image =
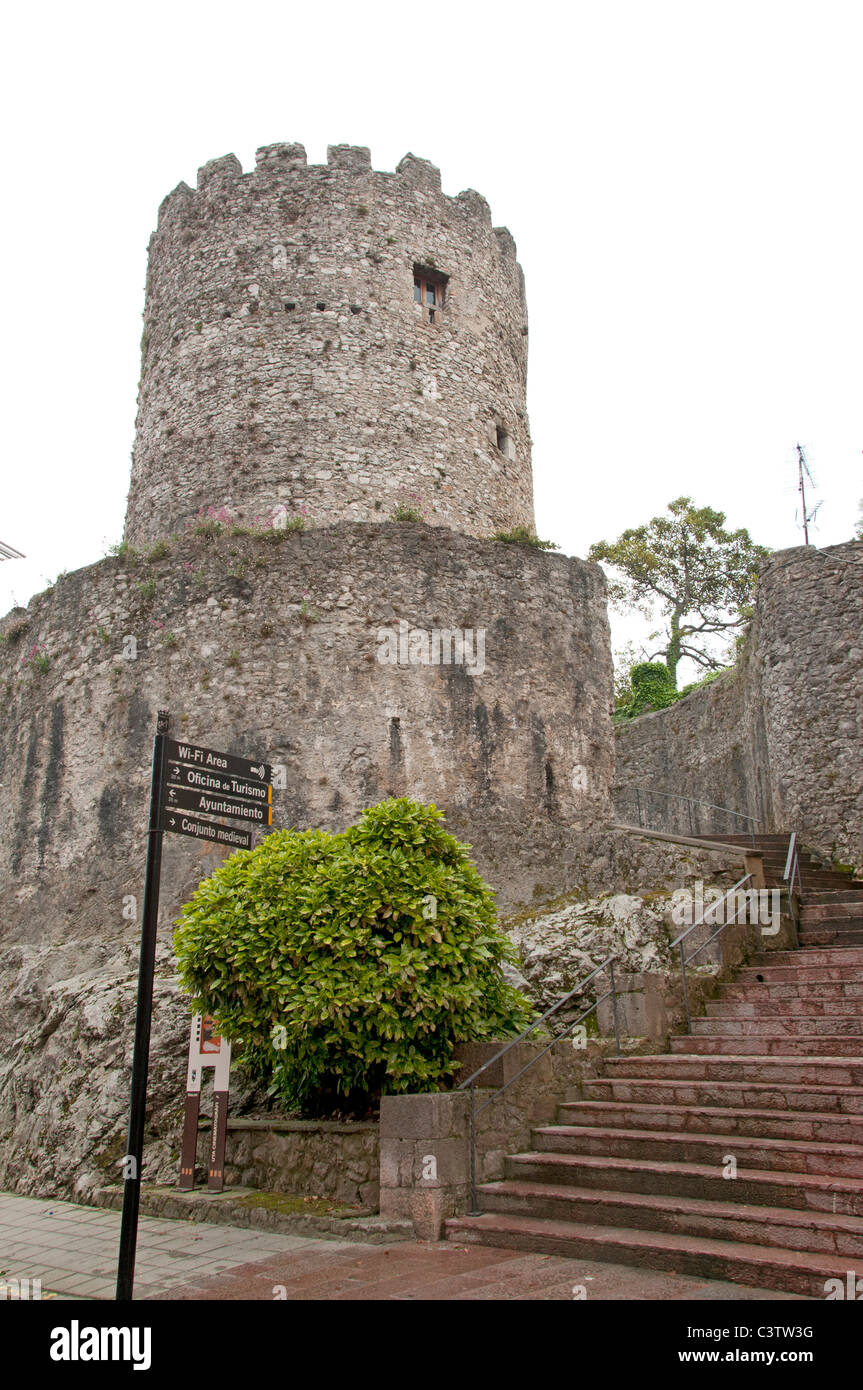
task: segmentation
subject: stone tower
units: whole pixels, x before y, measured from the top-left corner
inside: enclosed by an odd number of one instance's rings
[[[495,531],[533,524],[529,438],[525,407],[526,319],[522,279],[509,233],[493,230],[485,202],[473,192],[443,197],[436,169],[408,155],[394,175],[372,172],[367,150],[333,148],[326,167],[308,167],[297,145],[260,150],[256,171],[245,176],[233,156],[204,166],[196,193],[182,186],[164,202],[150,254],[138,427],[127,527],[131,546],[69,575],[0,622],[0,785],[0,1064],[0,1186],[80,1196],[115,1179],[125,1140],[128,1079],[121,1061],[132,1030],[138,925],[148,833],[149,780],[155,712],[168,710],[174,737],[271,763],[279,771],[273,796],[273,826],[341,830],[389,795],[436,803],[504,905],[630,881],[613,866],[630,863],[611,837],[612,675],[604,577],[596,564],[493,537]],[[176,1096],[182,1095],[189,1016],[171,965],[171,931],[181,906],[223,855],[218,844],[172,835],[163,852],[146,1175],[175,1180]],[[201,507],[227,508],[246,521],[279,506],[307,509],[311,525],[281,530],[185,526]],[[390,517],[401,499],[419,506],[430,524]]]
[[[258,150],[255,171],[245,175],[233,154],[202,166],[195,192],[182,183],[164,200],[150,245],[138,418],[125,536],[136,547],[179,530],[201,509],[225,507],[247,522],[280,506],[302,510],[317,527],[340,521],[384,521],[401,501],[420,509],[429,522],[476,536],[534,523],[529,429],[526,411],[527,317],[523,276],[509,231],[493,227],[487,202],[473,190],[446,197],[436,167],[409,154],[392,174],[372,170],[368,148],[329,147],[327,166],[308,166],[302,145],[278,144]]]

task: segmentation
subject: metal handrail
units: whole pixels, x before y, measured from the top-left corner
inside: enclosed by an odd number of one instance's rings
[[[634,790],[636,797],[636,803],[639,821],[639,826],[643,827],[641,803],[640,797],[642,792],[647,796],[661,796],[682,801],[688,804],[689,810],[690,832],[694,833],[692,821],[692,806],[694,805],[725,813],[739,819],[749,822],[751,826],[750,833],[754,846],[755,840],[755,828],[762,824],[759,819],[723,806],[680,794],[670,793],[655,788],[643,787],[636,785],[631,786],[623,785],[620,790]]]
[[[789,846],[783,876],[783,882],[787,883],[789,911],[794,932],[795,945],[797,944],[798,934],[798,915],[797,906],[794,895],[794,881],[796,876],[798,887],[798,893],[802,895],[802,882],[797,845],[797,832],[792,832],[789,839]]]
[[[471,1215],[479,1215],[476,1196],[476,1117],[568,1034],[607,998],[611,996],[615,1039],[616,1055],[620,1057],[620,1044],[614,976],[614,961],[620,958],[618,952],[607,958],[572,990],[553,1005],[517,1037],[500,1049],[497,1053],[457,1086],[457,1092],[469,1087],[470,1105],[470,1161]],[[576,995],[581,994],[588,983],[607,967],[609,968],[610,988],[585,1010],[512,1077],[496,1090],[477,1108],[475,1097],[476,1082],[478,1078]]]
[[[718,900],[710,905],[699,917],[697,921],[693,923],[671,943],[670,950],[679,947],[680,955],[683,992],[688,1031],[691,1032],[691,1017],[686,976],[686,962],[683,942],[696,927],[703,925],[708,914],[713,913],[733,894],[737,892],[743,885],[753,879],[754,875],[750,873],[741,879]],[[732,922],[723,922],[692,955],[689,959],[689,964]],[[734,921],[736,924],[736,912]]]

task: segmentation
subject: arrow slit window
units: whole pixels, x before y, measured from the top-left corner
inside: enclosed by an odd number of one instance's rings
[[[414,268],[414,302],[421,307],[423,319],[432,325],[438,321],[445,301],[447,281],[449,277],[426,266],[416,264]]]

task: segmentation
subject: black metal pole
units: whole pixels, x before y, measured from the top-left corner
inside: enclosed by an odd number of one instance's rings
[[[162,843],[161,812],[165,767],[165,743],[169,725],[169,713],[159,709],[153,748],[147,853],[131,1088],[123,1204],[116,1291],[116,1300],[132,1300],[133,1290],[143,1149],[157,930]]]
[[[470,1102],[470,1110],[469,1114],[470,1122],[469,1128],[470,1132],[470,1173],[471,1207],[470,1215],[475,1216],[481,1214],[477,1208],[476,1185],[476,1132],[475,1089],[472,1083],[469,1090]]]

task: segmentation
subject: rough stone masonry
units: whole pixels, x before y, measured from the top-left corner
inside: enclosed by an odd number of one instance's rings
[[[854,541],[824,548],[798,547],[773,554],[760,577],[755,614],[737,668],[664,710],[645,715],[618,728],[616,744],[616,804],[621,818],[634,818],[634,785],[684,795],[754,816],[763,831],[797,831],[805,845],[863,872],[863,543]],[[694,826],[686,803],[641,794],[656,823],[681,832],[745,829],[746,825],[694,807]]]
[[[638,864],[608,835],[613,745],[609,715],[612,676],[603,577],[596,565],[488,538],[496,529],[533,524],[529,431],[525,409],[526,307],[513,243],[476,192],[445,198],[435,168],[408,155],[394,175],[372,172],[367,151],[336,146],[324,167],[308,168],[298,145],[259,150],[256,171],[245,176],[233,156],[203,166],[196,193],[181,185],[162,207],[148,274],[138,422],[126,536],[138,549],[67,576],[3,622],[0,673],[7,713],[0,734],[0,987],[7,1002],[0,1021],[0,1184],[35,1190],[85,1191],[114,1176],[124,1145],[152,733],[158,707],[171,711],[175,736],[283,765],[285,786],[276,793],[275,825],[345,827],[367,806],[393,793],[438,803],[452,832],[474,845],[477,861],[505,904],[579,885],[602,892],[620,864]],[[213,845],[170,836],[165,848],[152,1055],[147,1176],[173,1176],[188,1015],[174,978],[169,935],[180,905],[220,859]],[[260,535],[196,534],[194,516],[211,507],[237,521],[304,515],[305,529]],[[383,661],[383,634],[406,631],[409,651]],[[388,521],[399,503],[418,506],[431,524]]]
[[[373,171],[367,148],[330,146],[327,165],[309,167],[301,145],[281,143],[258,150],[255,171],[245,174],[232,154],[201,167],[196,192],[182,182],[163,202],[149,254],[137,427],[126,536],[136,546],[177,529],[200,508],[227,506],[248,520],[278,505],[308,512],[316,523],[385,520],[401,501],[422,510],[429,521],[479,536],[533,522],[530,438],[526,409],[527,317],[524,282],[512,237],[505,228],[493,228],[487,202],[472,189],[450,198],[442,193],[440,172],[426,161],[407,154],[394,173]]]

